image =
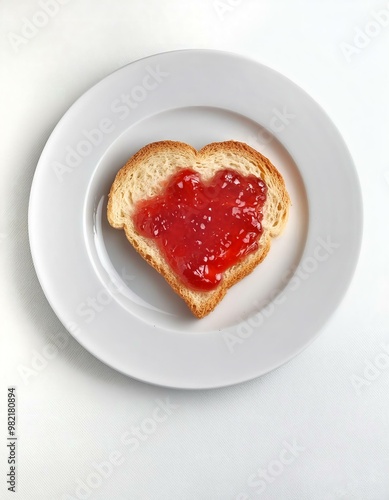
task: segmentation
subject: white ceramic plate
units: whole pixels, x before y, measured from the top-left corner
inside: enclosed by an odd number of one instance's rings
[[[318,334],[321,327],[338,305],[352,277],[359,253],[362,228],[361,195],[356,173],[350,156],[337,130],[319,106],[303,91],[278,73],[253,61],[231,54],[216,51],[190,50],[165,53],[137,61],[116,71],[89,90],[71,107],[56,127],[45,147],[36,170],[30,199],[29,228],[33,259],[42,288],[58,317],[80,343],[103,362],[132,377],[155,384],[179,388],[207,388],[225,386],[254,378],[279,366],[304,349]],[[231,289],[215,311],[201,321],[193,318],[185,305],[158,274],[141,259],[127,242],[123,232],[112,229],[106,221],[107,194],[116,173],[130,156],[147,143],[165,139],[184,141],[198,148],[211,142],[232,139],[247,142],[270,158],[283,174],[293,203],[289,222],[283,235],[274,241],[269,256],[253,273]]]

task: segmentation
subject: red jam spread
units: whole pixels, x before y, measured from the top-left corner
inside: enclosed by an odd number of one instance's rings
[[[222,279],[224,271],[258,248],[258,242],[263,231],[261,222],[263,217],[263,206],[266,200],[267,190],[266,184],[260,179],[253,175],[244,176],[231,169],[219,170],[209,182],[202,182],[200,174],[189,168],[182,168],[168,180],[161,194],[150,199],[138,202],[134,216],[135,229],[143,236],[154,240],[172,269],[187,287],[195,290],[208,291],[216,288]]]

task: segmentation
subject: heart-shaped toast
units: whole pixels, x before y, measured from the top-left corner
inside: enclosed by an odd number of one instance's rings
[[[107,212],[109,223],[115,228],[124,229],[127,238],[144,259],[156,269],[185,301],[195,316],[202,318],[214,309],[232,285],[250,273],[266,256],[270,248],[272,238],[279,235],[286,224],[290,202],[282,176],[266,157],[244,143],[229,141],[209,144],[199,151],[184,143],[172,141],[163,141],[147,145],[135,154],[117,174],[110,191]]]

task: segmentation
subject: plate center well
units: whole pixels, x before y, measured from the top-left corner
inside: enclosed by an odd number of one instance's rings
[[[305,244],[308,221],[308,205],[304,185],[297,167],[292,158],[273,134],[257,123],[239,114],[218,108],[204,107],[187,107],[166,111],[146,118],[128,129],[109,147],[96,168],[87,193],[84,216],[84,233],[89,255],[94,268],[102,283],[102,300],[109,295],[109,301],[113,298],[126,310],[149,324],[176,331],[205,332],[227,328],[251,317],[282,291],[300,260]],[[214,312],[202,320],[194,318],[183,301],[172,290],[162,277],[143,260],[126,239],[124,232],[111,228],[106,217],[107,196],[115,175],[131,156],[147,143],[163,140],[176,140],[188,143],[199,149],[209,143],[233,139],[247,143],[269,158],[283,176],[292,201],[289,221],[282,236],[273,240],[271,250],[265,261],[248,276],[230,290]]]

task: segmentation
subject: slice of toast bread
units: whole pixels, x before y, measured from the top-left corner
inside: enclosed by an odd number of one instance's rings
[[[162,275],[175,291],[187,304],[196,317],[201,318],[209,314],[224,297],[228,289],[251,272],[266,256],[270,248],[272,238],[281,234],[287,221],[289,211],[290,201],[282,176],[267,158],[246,144],[234,141],[228,141],[209,144],[198,151],[186,143],[174,141],[162,141],[149,144],[137,152],[118,172],[110,190],[107,211],[108,220],[111,226],[118,229],[124,229],[127,238],[140,255]],[[211,179],[219,169],[231,168],[245,176],[252,174],[262,179],[267,185],[267,197],[263,209],[262,232],[257,250],[243,258],[236,264],[226,270],[220,283],[214,290],[201,291],[188,288],[173,271],[156,244],[154,240],[143,236],[136,230],[133,218],[137,202],[149,199],[160,194],[167,179],[184,167],[198,172],[204,181]]]

